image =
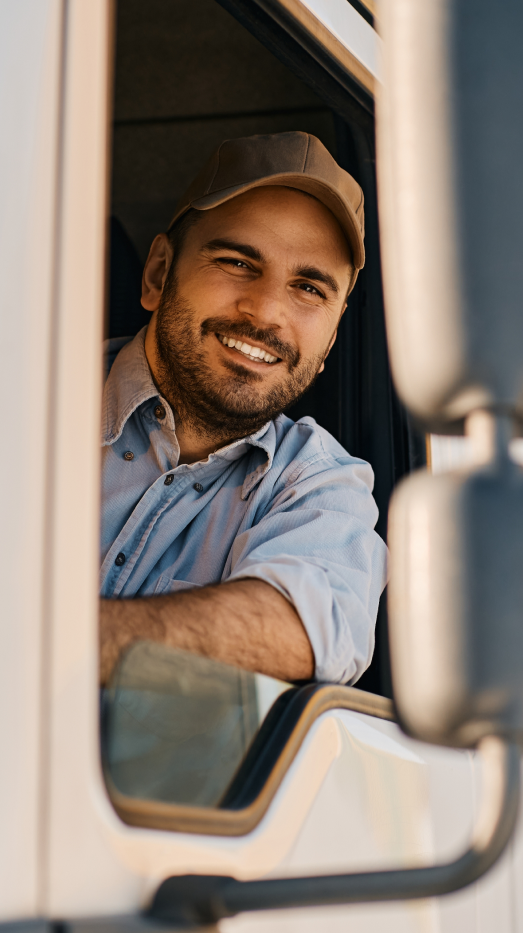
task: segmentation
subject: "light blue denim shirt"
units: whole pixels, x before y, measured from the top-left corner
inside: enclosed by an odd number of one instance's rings
[[[109,341],[109,365],[114,360],[104,390],[102,435],[103,473],[101,595],[114,598],[157,595],[251,576],[268,582],[293,603],[307,631],[315,655],[315,674],[317,681],[354,682],[370,664],[374,643],[374,629],[379,597],[386,581],[386,546],[373,529],[379,514],[371,493],[374,473],[366,462],[351,456],[309,416],[296,423],[282,414],[255,433],[216,451],[203,461],[178,465],[179,451],[172,409],[156,388],[144,353],[145,328],[134,339]]]

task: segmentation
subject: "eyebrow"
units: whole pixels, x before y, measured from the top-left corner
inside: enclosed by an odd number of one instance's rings
[[[217,238],[210,241],[204,245],[203,249],[214,251],[225,249],[236,252],[247,257],[261,263],[265,262],[265,258],[259,249],[249,244],[244,244],[236,242],[228,238]],[[340,290],[337,282],[332,276],[315,267],[309,266],[297,268],[294,273],[297,277],[309,279],[323,284],[329,288],[337,296]]]
[[[332,290],[337,295],[339,292],[339,286],[335,279],[327,273],[323,272],[315,267],[299,267],[295,272],[296,276],[313,280],[322,283]]]
[[[259,262],[264,262],[264,258],[260,250],[253,246],[248,244],[244,244],[236,242],[227,238],[216,238],[205,244],[203,248],[208,250],[217,251],[215,250],[225,249],[237,252],[249,258]]]

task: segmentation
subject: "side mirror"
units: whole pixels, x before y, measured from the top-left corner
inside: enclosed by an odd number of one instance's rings
[[[378,116],[379,180],[387,323],[392,370],[401,399],[426,429],[450,433],[464,429],[472,437],[475,462],[467,473],[411,477],[396,491],[390,513],[391,576],[390,621],[393,681],[400,720],[411,734],[431,742],[470,747],[488,733],[520,738],[523,725],[523,522],[523,473],[509,460],[508,445],[521,420],[523,401],[523,262],[523,182],[520,168],[523,158],[523,60],[519,49],[523,28],[523,8],[517,0],[471,3],[467,0],[403,0],[382,4],[381,19],[384,39],[385,75]]]

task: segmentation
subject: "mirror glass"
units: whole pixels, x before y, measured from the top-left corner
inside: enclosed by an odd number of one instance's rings
[[[202,807],[219,807],[259,728],[278,696],[290,688],[289,684],[261,675],[252,673],[209,659],[151,642],[137,642],[123,657],[103,698],[102,732],[105,771],[108,781],[121,793],[129,797]]]

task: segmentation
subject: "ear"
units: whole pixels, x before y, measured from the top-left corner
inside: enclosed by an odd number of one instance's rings
[[[324,371],[325,365],[325,361],[336,340],[338,328],[336,328],[330,342],[324,357],[324,360],[321,365],[318,371],[318,374]]]
[[[141,303],[144,309],[154,312],[158,309],[162,293],[173,256],[173,252],[167,235],[163,233],[156,236],[152,243],[142,276],[142,292]]]

